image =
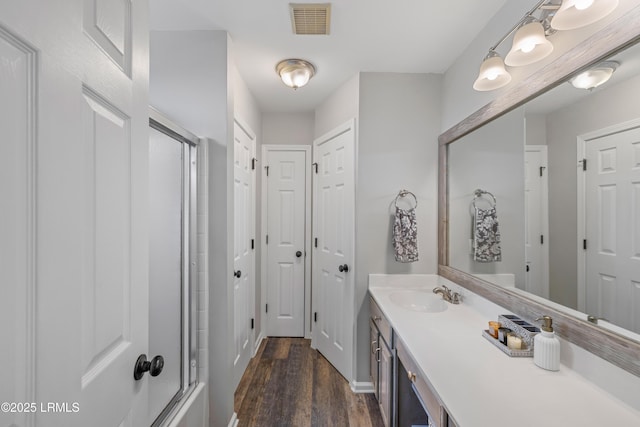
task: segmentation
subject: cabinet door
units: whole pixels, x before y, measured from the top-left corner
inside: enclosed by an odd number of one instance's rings
[[[380,400],[378,378],[379,380],[379,351],[380,353],[379,336],[378,331],[374,324],[371,321],[370,326],[370,377],[373,384],[375,396],[378,401]]]
[[[391,416],[393,389],[393,369],[393,356],[391,352],[383,342],[381,342],[380,349],[379,378],[379,401],[382,418],[386,426],[391,426]]]

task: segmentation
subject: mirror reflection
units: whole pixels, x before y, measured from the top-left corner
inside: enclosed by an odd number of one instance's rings
[[[640,47],[632,47],[609,58],[609,62],[583,76],[574,78],[449,145],[449,258],[451,266],[490,282],[552,301],[581,317],[616,330],[640,334],[640,95]],[[598,82],[595,78],[607,74],[611,76],[607,82]],[[639,335],[630,334],[639,341]]]

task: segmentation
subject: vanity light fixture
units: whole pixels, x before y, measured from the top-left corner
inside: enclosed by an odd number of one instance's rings
[[[584,89],[591,90],[603,84],[609,80],[614,72],[620,64],[615,61],[604,61],[589,69],[579,74],[570,80],[571,85],[579,89]]]
[[[542,23],[530,17],[519,28],[514,35],[512,47],[505,59],[505,64],[511,66],[522,66],[531,64],[544,58],[550,54],[553,50],[553,45],[546,37],[545,30]]]
[[[595,22],[603,18],[612,12],[618,6],[619,0],[563,0],[561,5],[555,14],[551,21],[551,26],[558,30],[570,30],[579,28]]]
[[[479,75],[472,88],[479,91],[487,91],[497,89],[506,85],[511,81],[511,76],[505,66],[513,67],[529,65],[546,57],[553,52],[553,44],[546,38],[559,30],[567,30],[581,27],[593,23],[609,14],[617,7],[619,0],[540,0],[493,46],[489,49],[489,53],[484,59],[479,71]],[[514,33],[512,47],[506,56],[503,63],[496,49]]]
[[[511,75],[506,69],[503,61],[499,54],[493,50],[490,50],[481,65],[478,77],[474,83],[473,88],[478,91],[488,91],[497,89],[506,85],[511,81]]]
[[[302,59],[286,59],[279,62],[276,66],[276,71],[285,85],[289,86],[295,90],[307,84],[311,78],[315,75],[316,69],[310,62]]]

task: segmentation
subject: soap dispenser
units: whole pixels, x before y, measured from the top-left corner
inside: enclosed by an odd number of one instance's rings
[[[541,332],[535,335],[534,340],[534,363],[541,368],[552,371],[558,371],[560,363],[560,342],[554,332],[552,324],[552,318],[546,315],[541,318],[536,319],[536,321],[542,320]]]

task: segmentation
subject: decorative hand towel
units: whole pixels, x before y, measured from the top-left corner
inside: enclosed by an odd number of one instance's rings
[[[497,212],[495,206],[488,209],[481,209],[475,206],[474,213],[474,231],[473,235],[474,251],[474,261],[483,262],[497,262],[501,260],[500,234],[497,216]]]
[[[407,210],[402,209],[396,206],[395,213],[395,217],[393,231],[393,244],[395,252],[395,259],[399,262],[406,263],[418,261],[417,230],[416,209],[412,208]]]

